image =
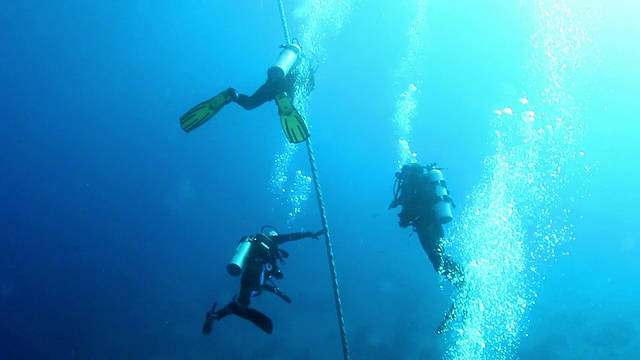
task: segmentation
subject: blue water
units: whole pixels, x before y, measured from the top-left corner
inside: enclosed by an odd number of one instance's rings
[[[315,90],[303,104],[309,124],[331,232],[351,359],[634,359],[640,351],[639,264],[637,161],[640,154],[636,84],[640,83],[637,5],[580,1],[521,4],[504,0],[442,3],[408,0],[393,3],[301,0],[285,1],[290,33],[319,56]],[[250,93],[264,81],[267,68],[276,56],[283,37],[277,2],[149,1],[62,2],[13,1],[0,7],[0,359],[341,359],[342,350],[326,251],[322,241],[304,240],[283,246],[290,254],[280,286],[294,301],[290,305],[267,293],[251,303],[274,320],[274,334],[267,335],[245,321],[231,316],[216,324],[210,337],[200,334],[204,314],[214,301],[228,302],[239,286],[224,270],[238,240],[270,223],[284,232],[319,230],[321,223],[305,146],[287,147],[272,102],[248,113],[232,104],[196,132],[184,134],[177,118],[192,106],[229,86]],[[468,270],[471,287],[460,295],[433,271],[414,234],[398,227],[395,212],[386,210],[392,196],[393,175],[403,157],[398,143],[407,139],[410,159],[441,164],[457,207],[454,222],[447,227],[447,249]],[[469,314],[444,335],[434,334],[452,299],[464,300]],[[396,121],[404,113],[411,124]]]

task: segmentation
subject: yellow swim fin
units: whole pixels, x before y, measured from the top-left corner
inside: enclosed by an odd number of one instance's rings
[[[180,117],[180,123],[182,128],[185,132],[189,132],[197,128],[202,125],[215,115],[219,110],[234,99],[236,95],[235,90],[231,89],[228,89],[221,92],[212,98],[195,106]]]
[[[304,142],[310,136],[308,127],[305,120],[293,105],[291,100],[285,92],[276,95],[275,99],[278,108],[281,124],[287,138],[290,143],[297,143]]]

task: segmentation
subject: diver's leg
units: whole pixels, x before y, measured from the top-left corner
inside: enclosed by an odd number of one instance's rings
[[[241,281],[241,288],[238,297],[228,304],[225,308],[228,312],[247,320],[251,322],[270,335],[273,330],[272,320],[267,316],[259,311],[248,307],[251,297],[260,293],[262,280],[262,265],[257,263],[250,263],[243,273]]]
[[[249,262],[246,267],[242,274],[241,281],[241,285],[239,293],[236,301],[242,305],[249,306],[251,297],[257,295],[261,290],[262,276],[263,276],[262,272],[263,270],[262,265],[254,262]]]
[[[461,268],[459,264],[453,260],[453,258],[447,255],[444,255],[443,258],[442,270],[441,274],[445,276],[449,281],[459,289],[464,285],[465,279]]]
[[[444,250],[442,240],[444,237],[444,231],[442,225],[428,225],[422,226],[418,225],[416,228],[422,246],[430,260],[436,272],[444,276],[453,284],[459,288],[464,280],[461,268],[450,256],[444,254]]]
[[[417,224],[415,227],[417,233],[421,244],[424,250],[431,262],[435,270],[439,272],[443,262],[442,255],[442,250],[440,244],[440,239],[444,234],[444,232],[441,225],[423,224]]]
[[[251,110],[269,101],[274,100],[276,95],[280,92],[283,85],[283,79],[279,78],[269,78],[264,84],[257,89],[253,95],[249,96],[239,93],[235,101],[246,110]]]
[[[256,108],[270,100],[267,95],[269,90],[264,88],[267,87],[267,83],[264,83],[252,96],[248,96],[244,94],[238,94],[238,95],[235,101],[237,103],[241,106],[246,110],[251,110]]]

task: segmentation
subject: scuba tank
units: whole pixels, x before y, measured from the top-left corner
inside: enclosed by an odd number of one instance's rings
[[[291,70],[295,64],[301,51],[300,45],[296,43],[284,45],[281,46],[283,49],[274,63],[268,70],[268,77],[271,78],[278,75],[279,72],[283,77],[287,75]]]
[[[394,198],[389,207],[389,209],[402,205],[403,209],[399,214],[401,227],[406,227],[410,225],[415,225],[415,221],[424,215],[419,204],[423,204],[431,210],[435,221],[440,224],[445,224],[452,221],[452,208],[455,207],[449,193],[442,172],[437,168],[435,163],[424,166],[417,163],[404,164],[400,172],[396,172],[396,180],[393,187]]]
[[[255,245],[262,245],[255,249],[254,254],[259,254],[260,250],[264,251],[263,255],[266,261],[275,264],[276,257],[282,259],[282,257],[278,251],[283,251],[278,249],[276,244],[272,244],[269,236],[277,236],[279,233],[278,229],[269,225],[262,226],[261,232],[265,232],[268,230],[268,235],[261,234],[256,237],[248,236],[241,238],[233,256],[229,263],[227,265],[227,271],[230,275],[235,276],[241,275],[245,267],[248,256],[252,251]],[[271,248],[275,245],[275,255],[273,254]]]
[[[433,187],[433,196],[438,199],[433,206],[434,215],[437,221],[441,224],[449,223],[452,219],[452,201],[449,194],[444,177],[441,171],[433,166],[427,167],[428,171],[426,175],[428,181],[436,186]]]
[[[252,237],[247,236],[241,239],[231,260],[227,265],[227,270],[230,275],[235,276],[240,276],[245,266],[246,260],[251,250],[253,241]]]

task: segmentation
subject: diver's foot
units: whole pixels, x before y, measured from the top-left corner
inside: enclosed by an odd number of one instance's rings
[[[235,314],[240,311],[242,311],[248,308],[247,306],[240,303],[234,298],[226,307],[226,308],[230,313]]]
[[[227,88],[229,89],[225,90],[225,97],[226,103],[233,102],[237,101],[238,95],[237,91],[233,88]]]

